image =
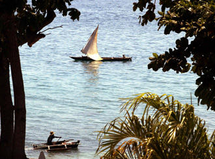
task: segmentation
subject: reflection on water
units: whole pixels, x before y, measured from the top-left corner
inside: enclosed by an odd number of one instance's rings
[[[83,66],[85,70],[85,74],[86,73],[90,75],[91,75],[93,76],[89,76],[89,82],[91,82],[95,83],[98,79],[99,69],[99,65],[102,64],[102,61],[91,61],[89,62],[82,62],[82,66]]]

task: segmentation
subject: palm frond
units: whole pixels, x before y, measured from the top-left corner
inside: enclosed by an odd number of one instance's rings
[[[185,104],[181,104],[179,101],[175,100],[173,96],[164,94],[160,96],[147,92],[148,93],[137,94],[133,97],[121,99],[127,101],[121,105],[121,112],[125,112],[124,117],[115,119],[104,127],[99,133],[98,137],[99,141],[99,146],[97,150],[97,154],[104,153],[103,158],[132,158],[137,159],[141,158],[150,159],[178,159],[182,158],[187,159],[193,158],[210,159],[215,153],[215,131],[210,139],[208,139],[207,130],[205,127],[205,122],[194,114],[194,109],[193,105]],[[138,107],[143,105],[144,110],[141,117],[136,116],[135,113]]]

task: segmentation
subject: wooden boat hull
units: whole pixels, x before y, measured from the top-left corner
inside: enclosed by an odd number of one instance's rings
[[[40,149],[41,149],[49,151],[59,151],[73,149],[77,149],[79,144],[80,144],[80,140],[79,140],[75,142],[62,142],[64,141],[53,143],[53,145],[48,145],[45,143],[38,144],[34,144],[33,147],[35,150]]]
[[[133,59],[130,57],[102,57],[103,60],[100,61],[130,61]],[[74,59],[76,61],[95,61],[86,56],[76,57],[70,56],[70,58]]]

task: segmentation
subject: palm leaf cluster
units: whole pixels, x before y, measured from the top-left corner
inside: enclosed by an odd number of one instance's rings
[[[124,112],[124,116],[117,118],[106,125],[98,134],[99,144],[97,151],[97,154],[101,154],[103,158],[116,158],[125,159],[129,158],[140,159],[192,159],[206,159],[215,158],[215,153],[214,144],[215,138],[214,136],[215,132],[209,137],[204,121],[194,114],[194,109],[193,105],[186,104],[182,104],[171,96],[164,95],[160,96],[150,93],[143,93],[130,98],[125,98],[126,102],[122,104],[121,111]],[[134,113],[139,113],[139,106],[145,106],[141,117],[139,117]]]

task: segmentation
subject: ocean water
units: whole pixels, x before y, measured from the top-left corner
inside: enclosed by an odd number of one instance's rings
[[[62,25],[62,28],[50,29],[45,32],[48,35],[30,48],[26,45],[20,46],[20,51],[26,95],[27,118],[26,139],[26,153],[29,158],[38,158],[40,151],[32,150],[32,144],[46,142],[48,136],[50,131],[54,131],[56,136],[60,136],[64,139],[68,139],[81,140],[81,144],[77,150],[62,152],[45,152],[46,159],[87,159],[100,158],[94,154],[98,146],[97,131],[101,130],[106,124],[117,117],[122,116],[119,112],[122,102],[118,99],[128,97],[138,93],[151,92],[159,95],[166,94],[171,94],[182,103],[191,103],[190,94],[193,94],[196,88],[195,81],[197,76],[191,73],[181,74],[177,74],[172,71],[164,73],[160,70],[156,72],[147,69],[149,58],[154,52],[161,53],[175,46],[175,39],[181,36],[174,33],[168,36],[164,35],[162,29],[158,32],[156,23],[154,22],[142,27],[138,22],[138,17],[141,12],[133,12],[132,8],[134,0],[129,1],[125,0],[120,0],[116,1],[112,0],[74,0],[73,6],[81,11],[81,16],[79,21],[73,21],[67,17],[57,16],[56,20],[46,28],[51,28]],[[99,25],[98,38],[98,49],[101,56],[120,56],[124,55],[133,57],[131,62],[76,62],[68,56],[82,56],[80,51],[97,25]],[[198,106],[196,98],[192,95],[192,102],[195,106],[196,114],[205,120],[209,129],[209,133],[213,131],[215,127],[214,113],[206,110],[206,106]]]

